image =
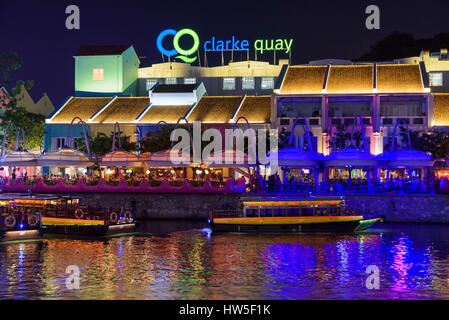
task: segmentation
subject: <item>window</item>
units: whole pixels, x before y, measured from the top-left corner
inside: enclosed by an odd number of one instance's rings
[[[255,84],[254,77],[249,76],[247,77],[242,77],[242,89],[247,90],[253,89],[255,88]]]
[[[441,72],[431,72],[430,74],[429,72],[430,86],[436,87],[434,86],[442,86],[443,84],[443,73]]]
[[[192,77],[188,78],[184,78],[184,84],[196,84],[196,79],[195,77]]]
[[[56,141],[56,148],[59,149],[63,148],[64,147],[66,143],[65,142],[65,138],[57,138]]]
[[[274,78],[272,77],[262,77],[261,85],[261,89],[274,89]]]
[[[290,119],[280,119],[280,125],[290,125]]]
[[[392,125],[393,123],[393,118],[384,118],[382,122],[384,125]]]
[[[170,84],[168,85],[172,84],[176,84],[177,83],[177,79],[174,77],[168,77],[170,78],[165,78],[165,84]]]
[[[235,90],[235,78],[233,77],[227,77],[223,78],[223,90]]]
[[[157,79],[146,79],[146,90],[149,90],[157,83]]]
[[[93,73],[93,81],[100,81],[104,80],[104,69],[102,68],[94,68],[92,69]]]
[[[338,119],[331,119],[331,124],[334,125],[341,125],[341,119],[336,118]]]

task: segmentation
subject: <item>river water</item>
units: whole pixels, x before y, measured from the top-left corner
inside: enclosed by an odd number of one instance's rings
[[[143,223],[136,234],[93,240],[78,240],[59,238],[52,238],[21,243],[0,243],[0,299],[6,299],[449,299],[449,225],[378,224],[368,231],[357,234],[254,234],[232,233],[213,234],[204,222],[147,221]],[[71,290],[66,287],[66,268],[70,265],[76,265],[80,271],[80,288]],[[379,289],[366,289],[367,267],[374,265],[379,269]]]

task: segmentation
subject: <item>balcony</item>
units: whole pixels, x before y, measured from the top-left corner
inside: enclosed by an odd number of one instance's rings
[[[353,122],[356,121],[355,124],[359,126],[359,121],[357,120],[353,117],[329,117],[329,123],[333,126],[338,126],[342,125],[347,126],[351,126],[355,123]],[[362,117],[362,119],[364,126],[367,126],[372,125],[372,118],[370,117]]]
[[[406,125],[421,126],[425,126],[426,124],[426,116],[390,116],[386,117],[381,117],[381,125],[384,126],[395,126],[395,125],[398,120],[402,120],[408,124]]]
[[[278,118],[278,123],[277,123],[279,128],[283,127],[287,130],[291,130],[292,127],[295,119],[293,118]],[[311,127],[321,126],[321,117],[307,117],[308,126]],[[298,119],[298,123],[300,124],[304,124],[304,123],[303,119]]]

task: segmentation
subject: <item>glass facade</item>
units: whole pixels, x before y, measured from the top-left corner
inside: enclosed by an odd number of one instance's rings
[[[236,85],[235,84],[235,78],[233,77],[227,77],[223,78],[223,90],[235,90]]]
[[[184,84],[195,84],[197,81],[195,77],[186,77],[188,78],[184,78]]]
[[[434,86],[432,87],[439,86],[443,86],[443,73],[441,72],[432,72],[430,73],[429,74],[430,86]]]
[[[262,77],[261,82],[261,89],[274,89],[274,77]]]
[[[157,83],[157,79],[146,79],[146,90],[149,90]]]
[[[255,89],[255,82],[254,77],[249,76],[247,77],[242,77],[242,89],[246,90],[250,90]]]
[[[177,84],[177,79],[174,77],[167,77],[169,78],[165,78],[165,84],[169,84],[167,85],[173,84]]]

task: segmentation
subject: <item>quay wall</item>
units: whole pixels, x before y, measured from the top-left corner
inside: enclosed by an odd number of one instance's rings
[[[347,195],[347,207],[365,215],[386,215],[386,222],[417,223],[449,223],[449,195],[439,194],[431,194],[427,195]]]
[[[130,208],[134,207],[138,218],[143,219],[207,219],[211,208],[223,208],[235,206],[241,194],[191,194],[123,193],[80,193],[75,195],[80,196],[84,204],[96,207],[119,207],[124,206]],[[386,222],[415,223],[449,223],[449,195],[360,195],[346,195],[347,201],[347,207],[363,215],[386,215]]]

